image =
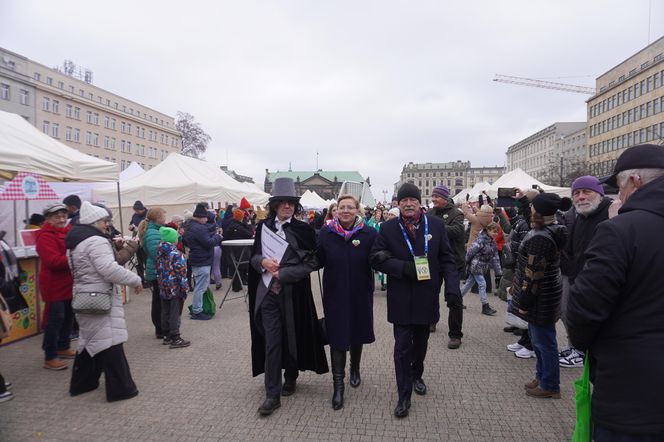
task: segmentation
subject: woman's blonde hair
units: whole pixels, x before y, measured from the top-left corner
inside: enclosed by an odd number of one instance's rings
[[[488,231],[496,232],[499,231],[499,224],[495,222],[492,222],[488,224],[485,229]]]
[[[147,228],[148,222],[151,221],[156,223],[157,219],[166,214],[166,210],[162,208],[158,207],[154,207],[149,209],[147,213],[146,218],[139,223],[138,230],[138,234],[139,238],[142,238]]]
[[[359,210],[360,206],[359,200],[354,196],[350,194],[346,194],[339,196],[337,200],[337,205],[339,205],[342,200],[349,199],[353,200],[357,209]]]

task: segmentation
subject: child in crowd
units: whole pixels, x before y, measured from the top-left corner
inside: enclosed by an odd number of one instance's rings
[[[471,289],[475,282],[477,282],[482,308],[482,313],[486,315],[493,315],[497,312],[488,303],[486,288],[486,283],[484,275],[491,265],[495,271],[496,280],[499,281],[502,275],[502,271],[496,243],[495,239],[499,233],[499,227],[497,223],[491,222],[486,228],[482,229],[480,233],[467,251],[465,262],[469,266],[468,273],[469,275],[461,291],[462,297]]]
[[[168,227],[161,227],[159,230],[161,241],[157,249],[156,265],[157,269],[157,278],[160,292],[162,329],[170,331],[168,335],[163,338],[163,345],[169,345],[171,349],[190,346],[190,341],[184,340],[180,335],[180,319],[183,307],[189,288],[187,278],[187,268],[185,259],[181,251],[177,249],[178,234],[175,229]]]

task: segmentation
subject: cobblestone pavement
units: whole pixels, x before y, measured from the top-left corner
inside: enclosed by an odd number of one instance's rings
[[[109,440],[187,441],[202,440],[359,440],[555,441],[570,440],[574,422],[573,380],[580,376],[581,369],[561,369],[562,400],[536,399],[525,396],[523,385],[534,377],[535,359],[519,360],[504,347],[516,338],[502,331],[504,303],[494,296],[489,300],[501,313],[494,317],[481,316],[478,295],[466,295],[463,346],[457,350],[447,350],[446,324],[442,323],[431,337],[424,375],[429,391],[425,397],[414,395],[410,416],[399,421],[391,415],[397,399],[392,358],[393,342],[391,325],[386,322],[385,292],[376,291],[375,302],[376,343],[365,347],[362,363],[362,384],[357,390],[346,385],[345,408],[334,412],[330,405],[332,386],[331,373],[321,376],[307,372],[300,375],[296,394],[282,399],[282,407],[269,417],[260,419],[256,410],[264,398],[263,377],[251,378],[248,318],[245,303],[240,299],[228,301],[211,321],[193,321],[183,314],[182,335],[193,342],[189,348],[170,350],[154,337],[150,316],[150,294],[146,291],[136,296],[125,306],[130,338],[125,347],[132,373],[140,391],[139,397],[117,403],[106,403],[103,384],[95,391],[73,398],[67,393],[71,369],[55,372],[42,369],[41,335],[0,349],[0,370],[12,384],[16,399],[0,405],[0,441],[50,440],[104,441]],[[224,280],[224,288],[214,294],[219,302],[229,281]],[[559,346],[564,345],[564,331],[558,326]],[[442,306],[443,319],[447,317],[447,308]]]

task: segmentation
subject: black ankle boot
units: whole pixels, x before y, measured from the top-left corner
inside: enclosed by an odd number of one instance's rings
[[[331,359],[333,382],[333,387],[332,408],[337,411],[343,407],[344,383],[346,359],[346,352],[332,349],[330,351]]]
[[[360,371],[360,364],[363,345],[359,344],[357,345],[351,345],[350,350],[350,385],[355,388],[359,386],[361,382]]]

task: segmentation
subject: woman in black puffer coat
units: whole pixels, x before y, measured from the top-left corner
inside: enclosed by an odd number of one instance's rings
[[[529,323],[529,332],[537,359],[536,378],[526,385],[526,394],[536,397],[560,398],[558,352],[555,325],[560,316],[560,305],[562,293],[562,284],[560,272],[560,255],[567,239],[567,230],[565,226],[556,224],[555,215],[558,210],[568,210],[571,206],[571,200],[554,194],[543,193],[533,198],[531,220],[532,230],[525,236],[518,249],[514,281],[512,289],[513,298],[512,302],[514,313]]]

